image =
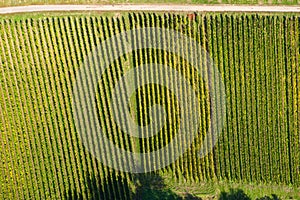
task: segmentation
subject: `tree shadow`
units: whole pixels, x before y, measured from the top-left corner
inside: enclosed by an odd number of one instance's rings
[[[202,199],[191,194],[187,193],[182,196],[179,196],[166,186],[162,177],[155,173],[147,173],[145,174],[141,174],[135,175],[134,180],[135,183],[137,187],[136,186],[136,191],[133,199],[136,200],[200,200]]]
[[[88,198],[89,199],[130,199],[131,192],[130,187],[126,179],[125,178],[120,176],[113,172],[107,177],[102,177],[93,175],[90,179],[88,176],[85,180],[86,189],[83,191],[71,190],[64,194],[64,199],[73,200],[79,200]]]
[[[136,174],[130,174],[131,178],[131,183],[125,178],[118,175],[114,172],[110,177],[103,181],[103,177],[92,176],[92,178],[86,178],[87,189],[83,191],[70,190],[64,194],[64,199],[73,200],[86,199],[87,196],[89,200],[90,199],[99,199],[120,200],[124,199],[143,200],[200,200],[202,199],[191,194],[187,193],[183,195],[179,195],[175,193],[165,185],[163,178],[156,173]],[[134,185],[135,189],[134,191],[132,187]]]
[[[280,198],[276,195],[275,194],[271,194],[272,197],[266,196],[265,196],[261,198],[257,198],[256,200],[280,200]]]
[[[221,192],[219,199],[220,200],[251,200],[251,198],[245,194],[243,190],[239,189],[233,189],[231,188],[229,192]],[[274,195],[276,194],[271,194],[272,197],[266,196],[260,198],[256,198],[256,200],[279,200],[278,196]]]
[[[219,199],[220,200],[238,200],[236,199],[243,200],[251,200],[250,197],[249,197],[245,194],[243,190],[239,189],[230,189],[230,191],[228,192],[221,192]]]

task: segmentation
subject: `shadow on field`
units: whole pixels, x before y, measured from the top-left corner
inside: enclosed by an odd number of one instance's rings
[[[64,199],[74,200],[81,199],[99,199],[120,200],[124,199],[143,200],[200,200],[202,199],[191,194],[178,195],[166,187],[162,178],[158,175],[154,173],[143,174],[131,175],[131,184],[126,180],[120,176],[117,176],[114,172],[109,180],[107,178],[105,183],[103,180],[99,183],[100,177],[87,178],[87,189],[83,192],[79,192],[74,190],[64,194]],[[133,191],[131,185],[135,185],[135,191]]]
[[[87,199],[120,199],[120,197],[127,197],[127,199],[130,199],[130,187],[125,179],[115,173],[111,173],[109,177],[92,176],[92,178],[88,177],[85,179],[85,183],[86,189],[83,191],[76,191],[78,190],[69,191],[64,195],[64,199],[72,200]]]
[[[273,197],[265,196],[261,198],[255,200],[277,200],[281,199],[279,198],[274,194],[270,195]]]
[[[251,200],[250,197],[249,197],[245,194],[243,190],[239,189],[230,189],[230,191],[228,192],[221,192],[219,200],[234,200],[238,199],[243,200]]]
[[[164,183],[163,179],[157,174],[153,173],[149,173],[147,174],[139,174],[134,176],[134,183],[136,184],[137,188],[133,199],[136,200],[162,200],[160,199],[169,200],[200,200],[202,199],[191,194],[187,193],[182,196],[180,196],[175,193],[169,189],[167,187]]]
[[[251,198],[246,195],[243,190],[239,189],[230,189],[230,191],[228,192],[221,192],[219,199],[220,200],[251,200]],[[279,199],[275,194],[271,194],[272,197],[266,196],[260,198],[256,198],[256,200],[279,200]]]

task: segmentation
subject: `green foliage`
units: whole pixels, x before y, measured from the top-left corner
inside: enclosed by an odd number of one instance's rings
[[[74,124],[71,95],[76,73],[85,55],[107,38],[120,32],[141,27],[161,27],[178,31],[195,40],[207,51],[220,71],[226,92],[226,124],[213,151],[204,158],[198,158],[197,154],[203,142],[211,116],[208,86],[183,58],[165,51],[150,49],[134,51],[114,61],[98,82],[96,99],[98,110],[99,122],[106,135],[115,145],[132,152],[150,152],[161,148],[171,141],[177,133],[180,123],[179,116],[182,111],[174,94],[165,87],[155,84],[149,84],[139,89],[131,97],[130,110],[134,120],[142,126],[150,122],[149,108],[155,104],[163,105],[166,109],[168,118],[165,127],[155,136],[148,139],[131,138],[119,128],[114,121],[109,101],[114,85],[127,71],[142,64],[154,62],[169,66],[181,73],[195,90],[201,109],[200,121],[198,133],[189,150],[179,160],[158,172],[173,178],[174,183],[187,184],[224,180],[300,186],[299,118],[300,94],[299,78],[300,55],[299,48],[300,20],[297,14],[286,15],[254,14],[209,14],[197,13],[195,18],[191,19],[185,14],[132,13],[125,16],[110,17],[75,15],[19,18],[7,17],[0,19],[0,144],[2,148],[0,155],[0,199],[18,199],[22,198],[55,199],[71,197],[85,199],[99,197],[106,199],[131,199],[135,193],[149,199],[162,194],[165,199],[180,198],[168,188],[156,188],[135,186],[137,179],[128,173],[116,172],[98,162],[84,147]],[[102,49],[109,57],[125,44],[123,40],[112,49]],[[144,42],[154,42],[161,39],[142,33],[146,36]],[[234,191],[230,194],[223,194],[223,200],[233,195],[243,196],[243,193]],[[133,41],[131,45],[135,47],[139,41]],[[94,60],[97,65],[102,61]],[[116,155],[112,160],[120,159]]]
[[[59,0],[52,0],[48,1],[42,0],[21,0],[17,1],[11,0],[1,0],[0,2],[0,6],[22,6],[26,5],[47,4],[100,4],[117,3],[121,4],[122,3],[156,3],[162,4],[165,3],[175,3],[196,4],[251,4],[278,5],[297,5],[300,3],[299,0],[244,0],[167,0],[158,1],[156,0],[144,0],[140,1],[134,0],[111,0],[107,1],[101,0],[63,0],[65,1]]]

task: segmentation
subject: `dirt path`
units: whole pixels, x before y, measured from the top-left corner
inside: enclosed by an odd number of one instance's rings
[[[300,13],[300,6],[265,6],[235,5],[175,5],[165,5],[161,4],[157,5],[127,4],[119,5],[36,5],[13,7],[6,7],[0,8],[0,14],[22,13],[25,12],[38,12],[61,11],[160,11],[164,12],[173,11],[183,11],[190,12],[194,11],[203,12],[207,11],[208,12],[295,12]]]

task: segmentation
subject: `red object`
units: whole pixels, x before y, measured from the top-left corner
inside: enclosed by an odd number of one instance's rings
[[[191,20],[195,20],[196,18],[196,14],[194,13],[189,13],[191,14],[187,14],[188,18]]]

